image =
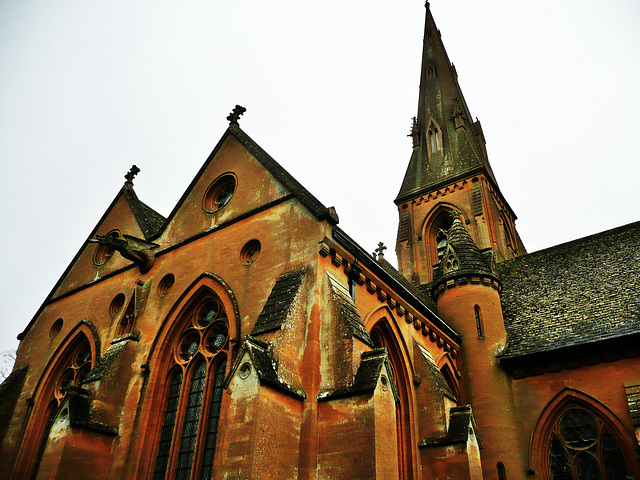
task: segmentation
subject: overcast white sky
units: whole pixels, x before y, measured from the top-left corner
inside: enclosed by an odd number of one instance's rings
[[[424,15],[423,0],[227,1],[7,1],[0,2],[0,199],[2,203],[0,247],[0,351],[12,346],[123,184],[123,176],[134,163],[142,169],[134,184],[140,199],[167,216],[228,125],[225,118],[236,103],[248,108],[240,126],[327,206],[336,206],[342,227],[369,252],[382,240],[392,252],[398,223],[394,200],[410,157],[409,120],[416,114]],[[517,228],[529,252],[639,220],[638,214],[640,166],[637,139],[640,134],[640,4],[637,0],[540,0],[532,3],[508,0],[432,0],[431,7],[472,114],[482,121],[491,163],[503,193],[518,216]]]

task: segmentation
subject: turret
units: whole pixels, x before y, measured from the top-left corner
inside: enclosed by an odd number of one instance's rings
[[[494,253],[489,249],[481,251],[455,213],[451,226],[441,242],[441,258],[434,271],[434,279],[431,291],[437,306],[439,316],[462,336],[461,360],[463,376],[462,381],[463,389],[461,403],[469,403],[473,409],[480,440],[485,447],[481,453],[484,477],[492,479],[495,474],[495,466],[500,462],[511,472],[521,472],[524,461],[521,457],[522,448],[513,448],[522,441],[522,435],[517,429],[515,410],[511,397],[508,378],[497,362],[506,345],[507,339],[500,300],[501,284],[495,272]]]

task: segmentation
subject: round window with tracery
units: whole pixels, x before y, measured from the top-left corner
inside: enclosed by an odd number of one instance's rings
[[[236,189],[236,178],[231,174],[225,174],[214,181],[206,192],[203,201],[203,209],[208,213],[213,213],[221,209],[227,205],[231,199]]]

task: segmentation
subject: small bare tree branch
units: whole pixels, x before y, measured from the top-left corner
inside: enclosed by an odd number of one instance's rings
[[[10,374],[12,370],[16,360],[17,356],[17,351],[14,349],[8,349],[0,352],[0,383],[4,381]]]

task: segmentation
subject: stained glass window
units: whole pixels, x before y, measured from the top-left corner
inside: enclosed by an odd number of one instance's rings
[[[184,325],[173,348],[173,364],[169,379],[170,384],[165,399],[165,417],[159,436],[154,474],[154,479],[169,479],[212,478],[214,459],[226,366],[226,352],[228,348],[228,326],[224,308],[217,297],[208,296],[194,303],[178,321]]]
[[[583,408],[574,407],[566,410],[558,417],[552,429],[549,444],[549,468],[553,480],[626,480],[628,473],[622,451],[612,432],[602,420]]]

